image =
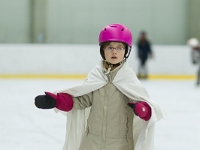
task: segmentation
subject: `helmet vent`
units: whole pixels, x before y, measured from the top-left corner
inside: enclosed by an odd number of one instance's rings
[[[112,25],[109,27],[118,27],[116,25]]]
[[[123,28],[120,30],[123,31],[125,29]]]
[[[103,29],[106,31],[106,28]]]

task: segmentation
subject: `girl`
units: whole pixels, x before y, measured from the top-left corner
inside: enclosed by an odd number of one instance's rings
[[[44,109],[48,109],[52,108],[63,113],[66,112],[67,118],[67,130],[66,139],[63,150],[153,150],[154,123],[163,117],[163,113],[157,104],[149,99],[149,97],[146,91],[137,78],[132,68],[128,66],[127,59],[131,51],[132,43],[132,35],[129,29],[125,26],[121,24],[110,24],[103,28],[100,33],[99,37],[100,53],[102,57],[101,63],[91,70],[86,79],[84,85],[58,92],[53,93],[45,92],[45,95],[40,95],[35,98],[35,105],[39,108]]]

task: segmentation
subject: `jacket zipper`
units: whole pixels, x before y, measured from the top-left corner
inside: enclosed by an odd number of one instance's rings
[[[104,117],[102,118],[104,118],[103,122],[103,126],[102,139],[102,143],[101,150],[103,150],[105,147],[106,138],[106,134],[107,130],[106,132],[107,128],[106,126],[107,124],[107,119],[106,121],[107,117],[106,119],[107,113],[107,103],[109,99],[108,100],[109,96],[109,92],[110,94],[109,90],[105,92],[107,92],[107,97],[105,98],[104,107]],[[110,72],[106,72],[108,73],[106,74],[108,78],[108,86],[107,84],[108,88],[109,89],[110,89],[111,79],[111,77]]]

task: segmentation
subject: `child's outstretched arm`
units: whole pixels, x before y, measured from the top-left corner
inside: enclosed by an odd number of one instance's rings
[[[134,113],[142,119],[146,121],[148,121],[150,119],[151,115],[151,107],[145,102],[141,101],[136,103],[134,102],[129,102],[128,105],[129,106],[133,109]]]
[[[49,92],[45,92],[45,95],[38,95],[35,99],[35,103],[36,107],[43,109],[50,109],[55,107],[60,110],[65,111],[70,111],[73,107],[73,103],[74,103],[72,98],[69,94],[65,93],[60,93],[54,94]]]

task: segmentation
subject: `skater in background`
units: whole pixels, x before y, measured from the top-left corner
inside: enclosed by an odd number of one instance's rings
[[[193,38],[189,39],[187,44],[190,46],[191,46],[192,50],[191,54],[193,55],[191,55],[192,59],[192,63],[198,66],[197,77],[197,81],[196,83],[199,87],[200,83],[200,47],[199,40],[196,38]]]
[[[99,38],[100,52],[102,59],[99,64],[90,71],[85,81],[84,85],[75,87],[61,91],[52,93],[46,91],[44,95],[38,95],[35,99],[35,104],[38,108],[45,109],[49,109],[53,108],[57,111],[67,115],[67,129],[66,138],[63,150],[142,150],[153,150],[154,130],[155,123],[163,117],[163,112],[155,102],[151,100],[145,89],[137,78],[131,67],[129,67],[127,60],[131,51],[132,43],[132,35],[129,29],[125,26],[121,24],[111,24],[104,27],[99,34]]]
[[[149,57],[152,57],[152,53],[151,44],[147,37],[147,33],[144,31],[143,30],[140,34],[137,44],[137,53],[138,53],[137,55],[139,60],[138,77],[140,79],[147,79],[148,77],[148,71],[147,66],[146,64]]]

